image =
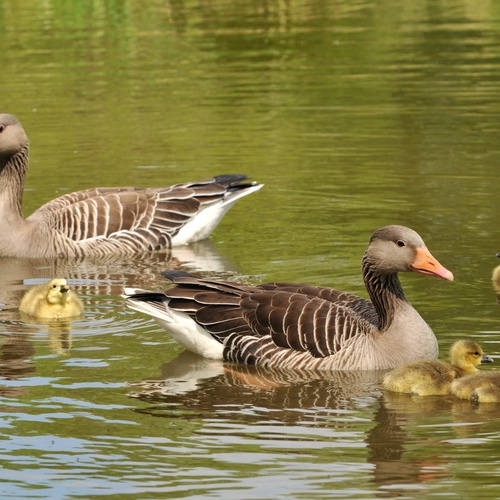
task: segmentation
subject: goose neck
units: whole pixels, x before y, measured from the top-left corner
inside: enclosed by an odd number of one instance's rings
[[[386,272],[378,271],[374,265],[365,258],[363,261],[363,276],[366,288],[377,313],[379,318],[379,329],[383,331],[387,330],[391,325],[394,319],[398,307],[403,304],[409,304],[396,272]]]
[[[0,208],[1,214],[4,219],[8,219],[11,217],[17,218],[22,217],[22,206],[25,178],[27,173],[29,152],[28,145],[25,145],[18,153],[6,158],[0,159]]]

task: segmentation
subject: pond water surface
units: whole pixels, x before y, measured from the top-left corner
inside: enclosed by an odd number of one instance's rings
[[[158,272],[171,267],[250,283],[279,280],[300,281],[339,288],[365,296],[359,262],[373,230],[385,224],[406,224],[421,233],[433,255],[456,275],[453,283],[417,275],[401,276],[407,295],[437,334],[443,358],[454,340],[472,336],[500,363],[500,310],[491,276],[500,246],[499,143],[500,125],[500,3],[490,0],[392,0],[214,1],[180,0],[62,2],[54,0],[0,0],[0,111],[15,114],[25,126],[31,143],[31,167],[24,198],[25,215],[58,195],[88,187],[122,185],[160,186],[227,173],[246,173],[266,186],[233,208],[209,241],[133,261],[75,263],[0,259],[0,497],[5,498],[75,499],[82,498],[356,499],[369,498],[500,498],[500,405],[479,406],[449,398],[394,397],[380,388],[380,373],[305,374],[262,371],[200,359],[185,352],[150,319],[126,309],[120,296],[125,285],[161,290],[166,284]],[[66,324],[44,324],[22,318],[16,309],[26,288],[56,275],[68,277],[86,303],[85,318]]]

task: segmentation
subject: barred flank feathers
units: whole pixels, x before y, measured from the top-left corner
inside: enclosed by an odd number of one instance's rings
[[[121,187],[105,188],[94,188],[67,194],[46,203],[25,220],[22,213],[22,202],[25,179],[28,170],[29,150],[28,139],[20,122],[12,115],[0,114],[0,125],[5,132],[0,135],[0,200],[2,207],[3,230],[0,235],[0,257],[42,258],[47,257],[74,258],[120,256],[131,256],[145,252],[167,249],[173,245],[182,245],[208,238],[227,211],[238,199],[260,189],[262,185],[250,181],[247,176],[239,174],[220,175],[209,179],[158,188]]]

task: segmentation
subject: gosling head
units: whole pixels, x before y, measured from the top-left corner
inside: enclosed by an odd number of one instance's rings
[[[452,345],[450,352],[451,364],[459,368],[466,373],[473,373],[477,371],[477,366],[482,363],[492,363],[493,359],[490,357],[485,355],[481,347],[477,342],[470,340],[459,340]]]
[[[70,286],[67,284],[67,280],[62,278],[57,278],[50,281],[47,285],[48,290],[47,297],[47,301],[51,304],[66,304],[68,297],[68,291],[70,290]]]

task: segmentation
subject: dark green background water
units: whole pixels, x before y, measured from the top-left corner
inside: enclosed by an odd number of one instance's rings
[[[195,1],[126,1],[0,0],[0,111],[15,114],[23,123],[31,140],[31,168],[23,201],[26,215],[54,196],[87,187],[122,185],[157,186],[242,171],[265,185],[265,189],[243,200],[227,215],[210,242],[176,250],[172,255],[135,262],[65,267],[63,263],[0,260],[1,342],[0,379],[0,491],[2,498],[275,498],[498,498],[500,406],[473,408],[469,404],[440,398],[392,398],[381,392],[372,375],[358,374],[294,381],[280,375],[249,372],[191,358],[149,319],[125,310],[119,295],[124,285],[164,286],[158,272],[170,266],[246,281],[295,280],[337,287],[364,295],[359,262],[373,229],[391,222],[411,226],[423,236],[431,252],[457,276],[454,283],[414,275],[402,277],[407,295],[436,332],[444,356],[453,340],[472,335],[490,355],[499,356],[500,311],[490,277],[499,250],[500,4],[491,0]],[[63,327],[26,322],[16,311],[25,287],[56,274],[69,276],[86,302],[86,318]],[[141,380],[168,379],[158,387]]]

